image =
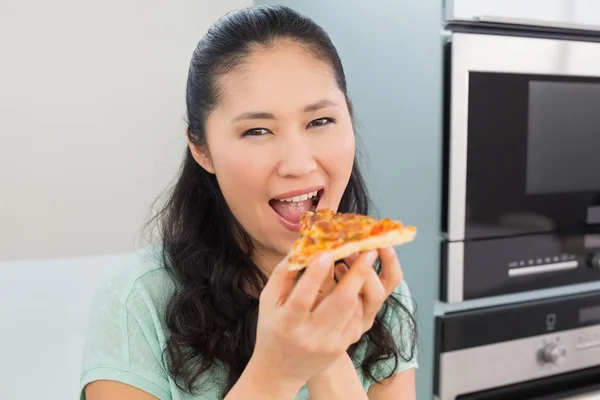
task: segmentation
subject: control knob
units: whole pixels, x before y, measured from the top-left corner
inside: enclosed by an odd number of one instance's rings
[[[588,261],[588,266],[591,268],[596,269],[600,269],[600,252],[596,252],[591,254],[590,254],[587,261]]]
[[[556,365],[561,363],[564,361],[566,354],[566,349],[562,345],[555,343],[548,343],[540,350],[538,354],[538,358],[541,364],[552,364]]]

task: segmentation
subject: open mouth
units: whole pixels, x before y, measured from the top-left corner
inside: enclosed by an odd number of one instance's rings
[[[269,202],[280,222],[287,228],[293,231],[297,231],[299,228],[299,221],[301,216],[307,211],[316,210],[323,193],[323,188],[289,197],[272,199]]]

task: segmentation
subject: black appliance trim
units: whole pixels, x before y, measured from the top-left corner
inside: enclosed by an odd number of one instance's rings
[[[433,388],[435,394],[439,394],[440,374],[440,356],[442,352],[443,344],[442,346],[443,332],[443,317],[436,317],[434,321],[434,359]]]
[[[474,393],[461,395],[456,398],[456,400],[493,400],[516,399],[541,400],[557,400],[562,399],[566,396],[573,396],[586,393],[600,389],[600,367],[590,368],[539,379]]]
[[[535,336],[600,324],[600,320],[580,321],[578,317],[579,309],[586,307],[595,307],[600,306],[600,291],[591,291],[582,293],[538,300],[515,304],[509,304],[449,313],[436,317],[437,354]],[[546,317],[550,314],[555,314],[555,324],[552,330],[547,330]]]
[[[449,172],[450,168],[450,135],[451,107],[451,56],[452,46],[451,42],[446,42],[443,47],[443,98],[442,127],[443,131],[442,140],[442,169],[441,173],[442,179],[442,199],[441,232],[447,232],[448,226],[448,216],[449,212],[448,207],[449,185],[450,176]]]
[[[448,254],[448,242],[442,241],[440,245],[440,263],[441,267],[439,285],[439,293],[441,301],[448,301],[448,284],[447,284],[449,277]],[[464,290],[463,293],[464,296]]]

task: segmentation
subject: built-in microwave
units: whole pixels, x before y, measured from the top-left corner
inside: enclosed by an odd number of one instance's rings
[[[600,279],[600,35],[589,34],[582,36],[563,31],[517,31],[503,28],[451,26],[445,50],[445,139],[443,229],[445,237],[442,247],[442,300],[450,302],[591,281]]]

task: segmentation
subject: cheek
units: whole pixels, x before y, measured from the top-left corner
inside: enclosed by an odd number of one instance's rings
[[[342,185],[344,190],[350,177],[355,155],[355,140],[353,131],[349,130],[336,138],[335,144],[328,148],[327,154],[323,158],[325,161],[325,168],[332,182],[335,186]]]
[[[235,149],[230,147],[227,151],[220,154],[216,154],[213,160],[215,171],[219,184],[228,203],[235,203],[242,202],[246,199],[255,197],[258,193],[258,183],[265,180],[265,166],[255,157],[250,157],[247,152]]]
[[[342,140],[340,146],[342,154],[343,152],[344,161],[348,163],[351,169],[355,156],[355,137],[353,132],[346,136],[345,140]],[[348,174],[349,176],[350,172],[349,170]]]

